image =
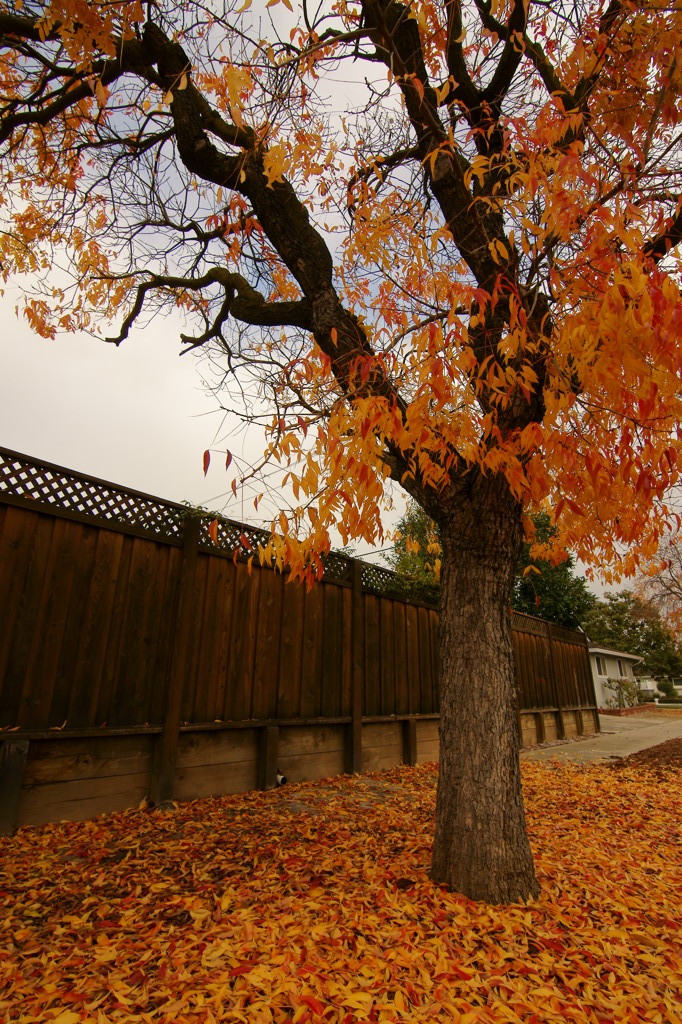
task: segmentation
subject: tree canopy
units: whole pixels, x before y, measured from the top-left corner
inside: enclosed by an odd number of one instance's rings
[[[333,532],[372,543],[382,538],[381,509],[389,480],[405,488],[438,525],[442,546],[440,615],[441,757],[433,877],[478,898],[513,899],[538,891],[523,822],[515,724],[512,650],[507,612],[526,508],[551,502],[559,546],[626,573],[654,554],[665,531],[677,522],[665,495],[678,478],[681,327],[678,244],[682,238],[680,119],[682,10],[662,0],[584,0],[565,6],[530,0],[341,0],[312,9],[306,4],[156,0],[152,3],[87,0],[0,2],[0,150],[4,228],[0,241],[1,273],[26,289],[25,316],[43,336],[85,328],[121,345],[153,316],[179,306],[188,324],[185,348],[212,347],[224,360],[226,404],[264,421],[269,433],[265,460],[292,490],[294,506],[275,516],[267,558],[309,580],[318,575]]]
[[[517,566],[517,572],[512,594],[512,606],[515,610],[539,617],[569,628],[579,628],[596,600],[590,591],[584,578],[575,574],[575,560],[569,552],[561,560],[537,557],[533,554],[534,542],[546,549],[551,545],[557,529],[552,524],[548,513],[543,512],[533,515],[534,541],[525,540]]]
[[[644,659],[637,667],[637,675],[648,675],[661,680],[682,677],[682,652],[674,635],[662,620],[660,614],[654,605],[628,591],[615,594],[607,594],[603,600],[597,602],[585,618],[584,627],[591,642],[600,645],[640,656]]]

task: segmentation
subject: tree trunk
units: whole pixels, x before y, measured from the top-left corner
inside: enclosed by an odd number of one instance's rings
[[[440,767],[437,798],[436,822],[431,879],[476,900],[502,904],[536,896],[539,891],[526,832],[520,774],[516,683],[510,619],[510,595],[522,539],[521,507],[510,494],[505,480],[471,471],[466,488],[459,484],[455,495],[444,496],[439,517],[442,549],[440,616]]]

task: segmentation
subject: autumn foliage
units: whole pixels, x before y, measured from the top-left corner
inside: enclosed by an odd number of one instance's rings
[[[271,544],[260,555],[309,583],[319,576],[334,533],[371,544],[383,538],[382,511],[391,485],[402,486],[438,525],[442,546],[440,681],[442,755],[433,874],[469,895],[501,900],[535,893],[519,782],[508,600],[529,511],[547,508],[557,528],[553,542],[619,576],[652,559],[678,518],[667,498],[680,473],[682,307],[678,252],[682,234],[680,132],[682,10],[662,0],[585,0],[569,5],[521,0],[341,0],[315,9],[272,0],[265,4],[32,0],[10,6],[0,1],[0,152],[5,230],[0,236],[1,272],[26,290],[25,316],[44,337],[82,328],[121,344],[150,317],[179,308],[189,325],[185,346],[212,349],[226,367],[224,403],[267,427],[264,461],[254,468],[232,461],[234,495],[262,467],[276,468],[291,497],[276,503]]]
[[[227,317],[261,328],[251,342],[225,343],[233,370],[267,355],[275,368],[268,382],[277,405],[267,457],[281,462],[298,505],[275,520],[274,554],[301,572],[330,544],[330,530],[373,543],[383,535],[379,511],[387,479],[393,475],[422,499],[467,466],[505,476],[513,494],[527,506],[550,500],[562,537],[579,556],[629,570],[654,551],[663,527],[676,519],[663,497],[677,478],[681,312],[676,247],[680,234],[678,133],[679,129],[681,12],[657,0],[579,4],[569,18],[535,3],[338,3],[318,22],[297,23],[284,11],[276,26],[259,39],[250,0],[229,16],[199,5],[193,25],[169,5],[144,26],[145,4],[56,0],[1,9],[5,223],[0,245],[3,276],[29,275],[25,316],[42,335],[81,328],[100,333],[103,319],[126,317],[120,340],[142,313],[177,304],[206,327],[187,344],[220,341]],[[286,247],[253,190],[255,173],[282,208],[282,230],[295,227],[285,208],[295,193],[313,215],[311,262],[335,261],[338,313],[322,328],[308,309],[317,285]],[[333,61],[387,65],[366,98],[372,118],[325,123],[320,102],[335,92]],[[187,119],[193,107],[213,164],[193,159]],[[286,328],[311,329],[316,343],[300,347]],[[125,242],[138,237],[144,266]],[[34,289],[47,270],[42,298]]]
[[[300,784],[276,791],[183,804],[171,810],[132,811],[83,822],[24,828],[14,838],[1,840],[0,1019],[30,1024],[212,1024],[227,1020],[247,1024],[347,1024],[454,1020],[466,1024],[679,1024],[682,978],[679,769],[653,775],[646,768],[529,763],[523,767],[528,823],[543,895],[531,904],[492,908],[449,893],[427,880],[436,779],[433,765],[361,777]]]

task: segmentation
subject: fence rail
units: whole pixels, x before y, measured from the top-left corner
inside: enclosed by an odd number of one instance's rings
[[[341,730],[344,767],[360,770],[368,735],[379,739],[379,723],[413,722],[402,739],[388,729],[394,748],[415,752],[414,722],[436,720],[438,712],[438,616],[435,607],[405,599],[401,581],[391,571],[337,554],[326,560],[322,582],[311,590],[288,584],[282,575],[246,560],[267,534],[244,524],[218,518],[218,547],[208,536],[208,526],[215,516],[0,449],[0,728],[16,749],[7,764],[15,764],[19,744],[110,736],[154,736],[150,787],[159,799],[172,793],[183,731],[198,734],[286,728],[293,725]],[[540,739],[565,733],[571,713],[577,732],[594,717],[595,701],[584,635],[513,612],[512,621],[520,706]],[[259,739],[254,764],[272,762],[272,739]],[[338,763],[339,753],[328,753],[325,764]]]

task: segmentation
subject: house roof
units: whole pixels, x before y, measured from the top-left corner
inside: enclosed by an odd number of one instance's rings
[[[617,650],[589,644],[589,650],[590,654],[598,654],[611,655],[629,660],[636,664],[644,660],[643,657],[634,655],[633,654]]]

